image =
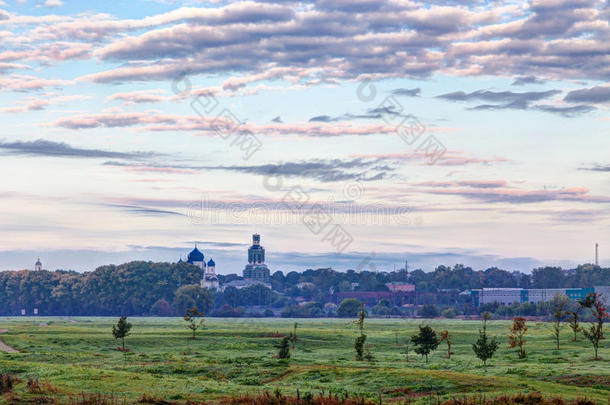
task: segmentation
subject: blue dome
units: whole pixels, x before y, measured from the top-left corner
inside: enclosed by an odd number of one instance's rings
[[[207,264],[209,266],[214,266],[215,268],[215,261],[214,263],[213,259],[210,259]]]
[[[189,263],[198,262],[203,262],[204,260],[204,255],[196,247],[189,253],[188,257],[188,261]]]

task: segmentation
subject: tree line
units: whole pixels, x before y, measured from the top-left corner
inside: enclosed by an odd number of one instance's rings
[[[417,291],[462,290],[489,287],[585,287],[610,284],[610,269],[589,265],[582,265],[567,272],[557,267],[535,268],[531,275],[494,268],[478,271],[462,265],[437,267],[433,272],[426,273],[419,269],[409,272],[403,270],[388,272],[353,271],[340,272],[329,268],[284,273],[280,270],[273,273],[270,280],[273,290],[257,285],[241,289],[229,287],[222,291],[203,291],[198,285],[202,276],[202,270],[188,263],[160,263],[135,261],[119,265],[102,266],[91,272],[81,273],[63,270],[49,271],[0,271],[0,315],[20,315],[24,309],[27,315],[32,315],[35,308],[40,315],[145,315],[173,316],[182,314],[187,307],[196,306],[209,315],[226,316],[271,316],[275,312],[287,317],[343,316],[338,309],[330,304],[333,293],[345,291],[388,291],[388,282],[402,282],[415,284]],[[491,303],[481,307],[479,313],[486,311],[509,317],[514,316],[547,315],[549,311],[545,303],[516,306],[500,306]],[[383,300],[371,310],[377,315],[411,315]],[[468,296],[463,296],[458,311],[465,314],[476,313]],[[423,317],[433,317],[441,315],[441,308],[428,304],[421,309]],[[222,284],[238,279],[238,275],[218,275]],[[446,307],[442,316],[453,317],[457,312]],[[248,312],[245,308],[255,306],[267,308],[256,312]],[[299,306],[297,298],[313,302]]]

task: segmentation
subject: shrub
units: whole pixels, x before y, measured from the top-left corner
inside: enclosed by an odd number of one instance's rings
[[[449,319],[455,318],[456,314],[457,316],[457,311],[453,308],[446,308],[448,309],[444,309],[441,313],[442,316]]]
[[[420,315],[425,318],[434,318],[439,316],[440,314],[439,308],[436,305],[432,304],[427,304],[422,306],[419,312]]]
[[[290,337],[286,336],[281,341],[278,347],[279,351],[278,354],[278,358],[282,359],[286,359],[290,358]]]
[[[11,374],[5,373],[7,374],[0,374],[0,394],[6,393],[12,391],[15,384],[18,383],[18,379],[11,375]]]
[[[337,310],[337,316],[342,317],[354,317],[358,315],[360,308],[361,310],[362,303],[356,299],[352,298],[347,298],[342,301]]]
[[[174,311],[169,302],[163,299],[158,299],[152,306],[150,311],[151,315],[165,317],[174,316]]]

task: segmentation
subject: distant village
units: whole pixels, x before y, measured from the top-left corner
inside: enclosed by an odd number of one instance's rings
[[[498,307],[523,306],[534,306],[549,302],[557,296],[566,296],[572,303],[585,299],[588,294],[597,293],[608,299],[610,295],[610,285],[569,286],[557,288],[530,288],[525,274],[518,272],[511,273],[498,269],[487,269],[484,274],[489,273],[489,282],[479,288],[457,288],[453,285],[442,285],[432,288],[416,281],[423,272],[419,270],[409,273],[407,260],[404,268],[390,273],[380,273],[373,275],[374,281],[368,284],[361,282],[364,275],[370,278],[367,271],[357,275],[352,269],[345,273],[343,279],[331,282],[327,289],[315,282],[316,274],[330,271],[337,274],[325,277],[342,277],[340,272],[329,269],[308,270],[304,274],[292,272],[285,276],[281,271],[272,274],[265,261],[265,249],[261,244],[261,235],[252,234],[252,244],[247,251],[247,263],[242,272],[242,276],[217,274],[215,260],[206,258],[196,245],[184,262],[181,258],[178,263],[189,263],[201,269],[202,275],[199,286],[212,292],[222,302],[227,301],[222,293],[233,291],[243,291],[242,295],[248,295],[247,291],[259,291],[263,289],[272,293],[275,301],[282,301],[286,308],[320,305],[313,313],[333,314],[345,300],[355,300],[373,309],[380,315],[406,315],[415,316],[422,313],[422,307],[437,307],[437,311],[432,310],[431,314],[441,314],[440,309],[463,308],[454,312],[468,314],[467,306],[476,311],[481,308],[492,309],[499,313],[504,311]],[[271,302],[266,303],[255,300],[244,300],[232,303],[234,307],[243,304],[260,309],[269,307]],[[507,276],[522,286],[495,286],[493,279],[499,275],[505,278],[499,283],[506,284]],[[42,263],[38,257],[34,271],[42,271]],[[607,273],[608,269],[601,269],[597,264],[591,268]],[[575,270],[561,270],[562,274],[568,275]],[[463,271],[456,266],[448,271]],[[607,280],[607,274],[600,279]],[[548,271],[558,271],[552,268]]]

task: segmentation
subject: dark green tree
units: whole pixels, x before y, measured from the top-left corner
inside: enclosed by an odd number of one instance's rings
[[[337,310],[337,316],[346,318],[351,317],[357,316],[359,311],[362,306],[362,303],[356,299],[351,298],[347,298],[342,301],[339,306]]]
[[[291,337],[287,336],[283,338],[282,339],[278,347],[279,348],[278,357],[281,359],[286,359],[290,358],[290,338]]]
[[[366,312],[364,310],[364,305],[360,303],[361,308],[358,314],[358,318],[355,322],[359,329],[360,334],[355,340],[354,346],[356,354],[356,360],[361,361],[364,359],[364,348],[367,336],[364,333],[364,321],[366,316]]]
[[[129,336],[131,328],[132,328],[132,324],[128,322],[126,316],[121,316],[119,320],[116,325],[113,325],[112,329],[112,333],[115,339],[122,339],[122,349],[125,350],[125,336]]]
[[[435,331],[428,325],[424,326],[419,326],[419,333],[411,337],[411,341],[415,347],[414,350],[417,353],[425,357],[427,364],[428,360],[428,356],[432,351],[436,350],[440,343],[440,341]]]
[[[184,285],[177,289],[174,295],[174,308],[177,314],[184,313],[190,308],[196,307],[204,313],[209,313],[213,307],[214,300],[212,292],[195,284],[190,284],[188,285]]]
[[[484,363],[484,368],[486,365],[486,361],[492,358],[494,354],[498,349],[499,345],[495,337],[489,339],[486,332],[487,321],[491,319],[491,315],[486,311],[483,315],[483,328],[479,330],[479,338],[472,347],[477,357]]]

